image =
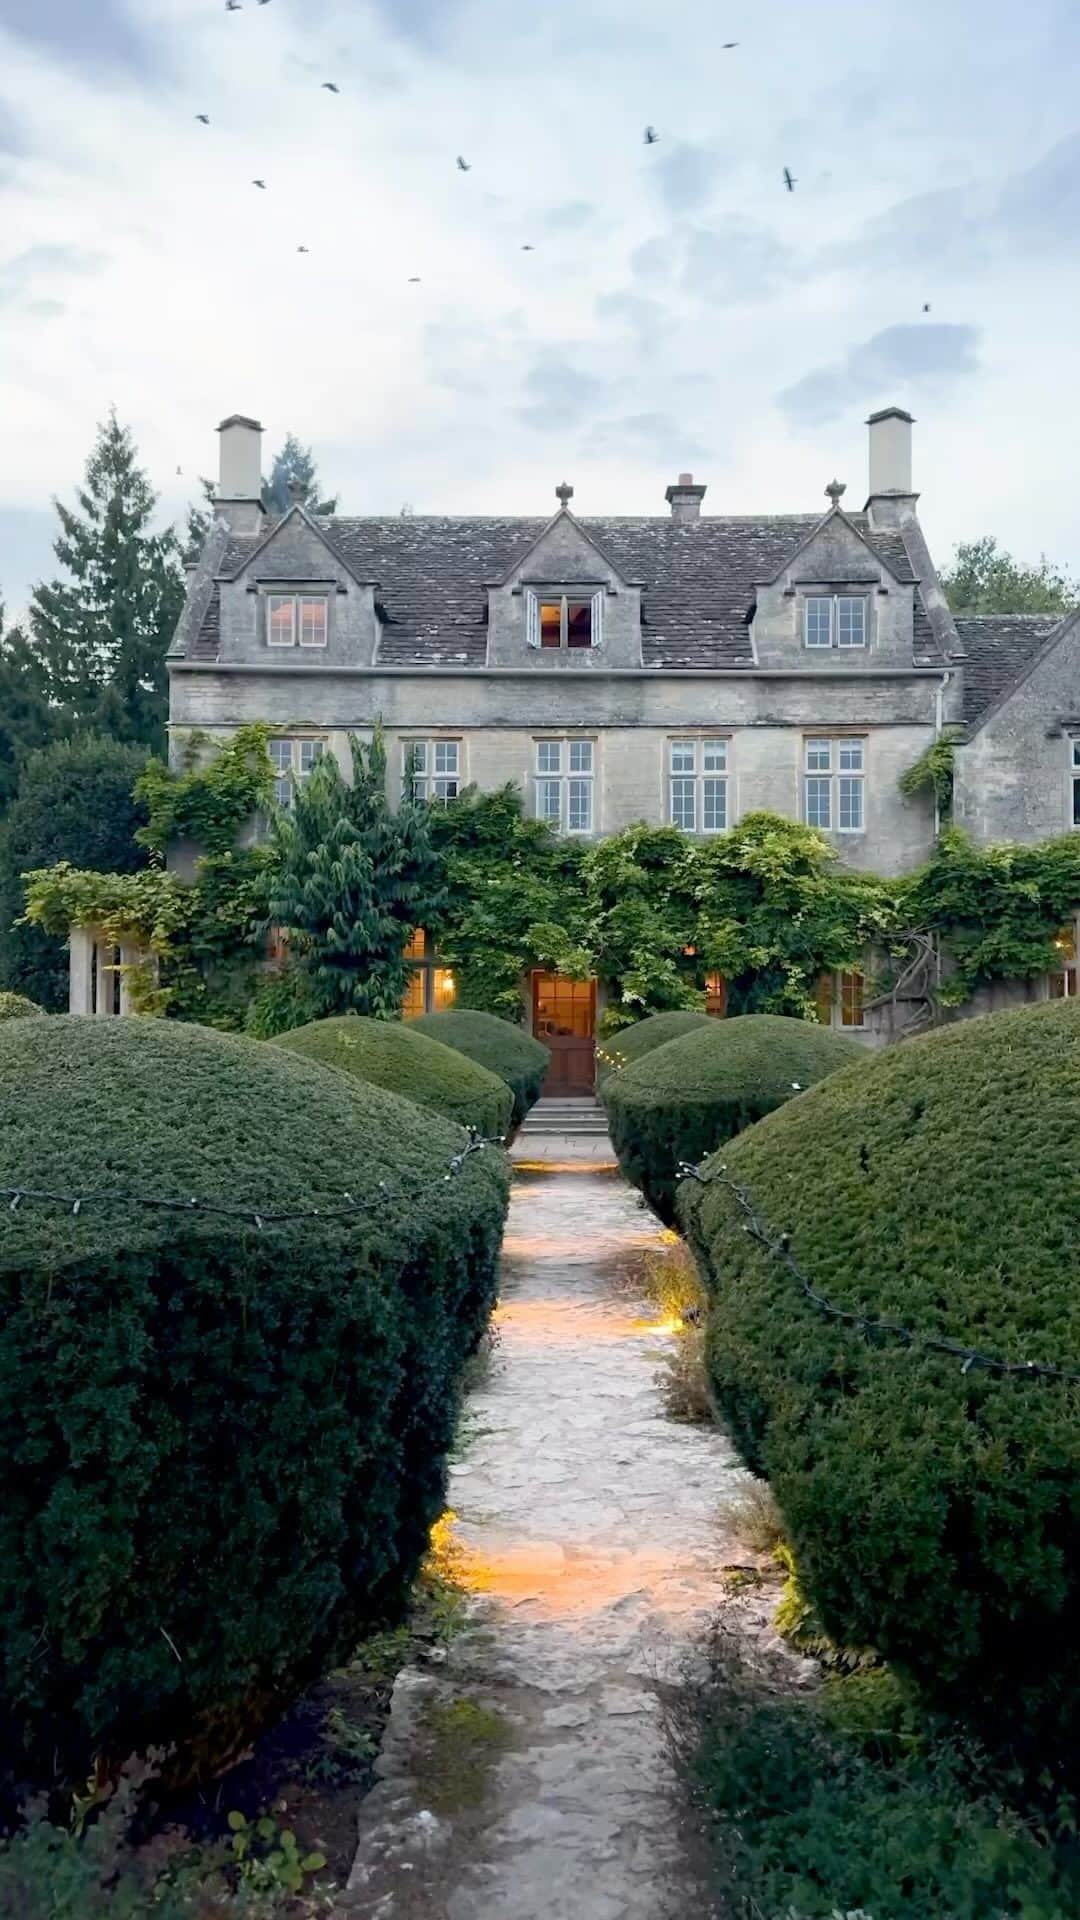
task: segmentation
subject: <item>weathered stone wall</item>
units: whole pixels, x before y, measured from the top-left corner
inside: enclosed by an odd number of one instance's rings
[[[1005,701],[990,716],[970,741],[956,748],[954,820],[982,844],[1010,841],[1031,843],[1060,835],[1072,829],[1072,734],[1080,735],[1080,619],[1077,615]]]

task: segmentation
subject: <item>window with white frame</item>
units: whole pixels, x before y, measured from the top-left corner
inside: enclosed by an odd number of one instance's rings
[[[601,645],[602,633],[604,590],[545,589],[526,590],[527,644],[542,650],[592,649]]]
[[[1071,791],[1071,823],[1073,828],[1080,829],[1080,736],[1074,736],[1069,739],[1069,756]]]
[[[278,806],[291,807],[296,785],[306,782],[325,750],[325,742],[314,738],[276,737],[269,740],[268,749],[275,775],[274,784],[274,798]]]
[[[865,744],[862,739],[846,737],[828,738],[813,736],[805,740],[804,817],[807,825],[821,830],[853,833],[865,831]]]
[[[290,593],[274,593],[266,595],[266,637],[268,646],[287,648],[297,646],[312,649],[321,649],[327,647],[329,602],[328,596]]]
[[[728,801],[729,741],[720,737],[681,737],[670,741],[668,747],[668,806],[670,823],[689,833],[710,833],[724,831],[728,825]]]
[[[867,606],[865,596],[859,595],[836,594],[832,595],[807,595],[804,602],[804,639],[806,648],[814,650],[866,648]]]
[[[415,739],[403,742],[403,790],[411,790],[412,798],[418,802],[429,800],[446,802],[458,796],[461,784],[461,741],[452,739]]]
[[[535,815],[555,828],[568,833],[589,833],[594,830],[595,808],[594,798],[595,748],[591,740],[560,738],[544,738],[536,741],[535,795]]]

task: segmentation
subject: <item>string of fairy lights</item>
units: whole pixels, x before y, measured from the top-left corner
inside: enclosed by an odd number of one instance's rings
[[[762,1247],[770,1258],[783,1265],[799,1286],[806,1300],[823,1316],[854,1327],[868,1338],[892,1338],[911,1348],[944,1354],[960,1361],[963,1375],[979,1370],[1003,1376],[1062,1380],[1080,1384],[1080,1372],[1031,1361],[1011,1361],[939,1336],[921,1333],[900,1323],[839,1306],[816,1288],[794,1258],[788,1232],[773,1236],[759,1218],[745,1190],[732,1180],[723,1164],[707,1172],[689,1162],[680,1163],[677,1170],[679,1181],[693,1181],[703,1186],[719,1186],[730,1193],[744,1217],[741,1230]]]
[[[25,1206],[53,1206],[77,1217],[94,1209],[113,1206],[137,1208],[180,1215],[201,1214],[248,1222],[261,1231],[277,1226],[318,1221],[322,1223],[377,1213],[390,1203],[416,1201],[431,1188],[432,1175],[429,1171],[414,1186],[393,1188],[380,1179],[372,1195],[358,1200],[345,1191],[340,1204],[282,1209],[235,1205],[188,1196],[138,1193],[105,1189],[76,1195],[24,1186],[0,1186],[0,1200],[7,1200],[8,1210],[15,1213]],[[468,1142],[450,1161],[441,1175],[442,1184],[452,1182],[474,1156],[504,1145],[504,1141],[482,1138],[475,1129],[469,1129]]]

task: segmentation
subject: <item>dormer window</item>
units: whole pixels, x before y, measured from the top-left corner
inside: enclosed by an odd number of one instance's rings
[[[266,599],[266,637],[268,646],[285,648],[297,646],[316,649],[326,648],[328,639],[329,601],[327,595],[291,594],[267,594]]]
[[[537,588],[526,591],[527,636],[529,645],[544,650],[586,650],[595,648],[600,644],[602,627],[603,589],[594,592],[554,589],[549,591]]]
[[[807,595],[804,602],[804,638],[806,647],[813,650],[866,648],[866,598],[862,595],[835,594],[831,595]]]

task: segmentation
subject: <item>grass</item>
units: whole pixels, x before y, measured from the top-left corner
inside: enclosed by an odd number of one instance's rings
[[[673,1337],[674,1345],[663,1355],[656,1376],[669,1417],[685,1424],[710,1424],[714,1416],[705,1363],[705,1294],[692,1259],[680,1236],[666,1229],[659,1248],[645,1252],[635,1284],[660,1317],[659,1325]]]

